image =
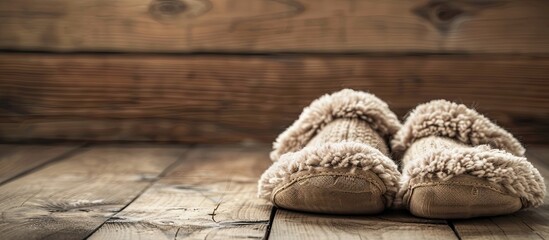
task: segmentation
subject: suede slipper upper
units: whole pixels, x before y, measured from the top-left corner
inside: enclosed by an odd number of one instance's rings
[[[512,135],[477,112],[462,105],[443,100],[436,100],[418,106],[409,116],[403,126],[392,141],[392,148],[402,159],[402,182],[397,198],[396,204],[402,204],[417,216],[436,218],[463,218],[500,215],[510,213],[526,207],[541,205],[545,192],[545,184],[538,170],[524,157],[525,149]]]
[[[329,95],[325,95],[314,101],[287,130],[279,136],[274,144],[271,159],[275,162],[259,179],[259,196],[273,202],[276,206],[289,209],[313,212],[351,214],[363,214],[379,212],[391,205],[397,190],[400,176],[396,165],[389,157],[387,141],[401,126],[395,114],[391,112],[386,104],[372,94],[346,89]]]

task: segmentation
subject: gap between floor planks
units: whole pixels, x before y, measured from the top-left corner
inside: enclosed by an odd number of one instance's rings
[[[26,175],[52,162],[57,161],[78,153],[85,144],[50,145],[31,145],[9,144],[0,144],[0,185],[8,182],[21,176]]]

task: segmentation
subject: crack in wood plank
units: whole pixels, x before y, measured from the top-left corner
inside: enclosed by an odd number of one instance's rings
[[[211,215],[211,220],[216,223],[218,223],[215,219],[215,217],[216,213],[215,213],[221,204],[221,202],[218,202],[214,208],[211,214],[208,215]]]
[[[0,157],[0,186],[16,179],[32,173],[50,164],[83,152],[88,144],[84,144],[80,144],[61,146],[47,146],[33,145],[29,146],[23,145],[0,145],[0,150],[6,150],[11,146],[16,149],[11,149],[13,154],[8,154]]]
[[[178,235],[180,230],[182,229],[179,227],[176,232],[174,238],[174,240],[177,240]]]
[[[219,207],[223,201],[223,199],[225,196],[226,192],[228,192],[230,188],[232,181],[233,183],[232,175],[230,175],[229,179],[224,191],[222,193],[218,201],[211,214],[208,215],[211,215],[212,222],[218,223],[215,219],[216,212]]]

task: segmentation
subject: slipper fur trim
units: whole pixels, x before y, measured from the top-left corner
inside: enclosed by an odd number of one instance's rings
[[[397,196],[396,205],[400,204],[400,200],[409,194],[409,184],[412,179],[415,182],[421,182],[425,179],[438,180],[446,180],[459,175],[469,175],[486,179],[491,182],[500,184],[512,194],[516,196],[520,196],[523,200],[523,207],[536,207],[542,204],[546,189],[543,179],[539,172],[526,158],[514,155],[502,150],[497,149],[493,149],[488,145],[481,145],[476,147],[449,149],[434,149],[414,158],[412,162],[406,164],[403,174],[401,188]]]
[[[391,136],[399,130],[401,125],[395,114],[391,111],[386,103],[370,93],[348,89],[344,89],[332,94],[327,94],[312,102],[309,106],[305,108],[300,116],[292,125],[279,135],[273,145],[273,150],[270,155],[272,161],[277,161],[280,157],[283,154],[300,150],[308,143],[313,136],[327,124],[337,118],[358,118],[367,121],[373,129],[383,137]]]
[[[475,146],[487,144],[494,148],[505,150],[517,156],[524,156],[525,150],[518,140],[514,138],[511,134],[474,110],[468,108],[462,104],[458,104],[444,100],[435,100],[419,105],[410,113],[402,128],[396,134],[391,143],[393,152],[400,157],[409,148],[412,143],[418,139],[429,136],[442,136],[452,138],[468,145]]]
[[[301,151],[287,153],[281,156],[279,160],[273,163],[270,168],[265,171],[258,182],[258,193],[259,197],[269,200],[275,188],[291,182],[291,175],[299,172],[326,169],[349,168],[349,172],[362,171],[371,171],[377,175],[383,182],[388,190],[384,194],[387,206],[391,206],[399,185],[400,174],[395,163],[390,159],[378,150],[365,144],[356,142],[342,142],[317,146],[304,147]]]

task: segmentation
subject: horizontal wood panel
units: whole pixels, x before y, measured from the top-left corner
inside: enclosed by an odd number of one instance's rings
[[[393,110],[401,117],[417,104],[433,99],[444,98],[473,106],[528,143],[548,142],[549,102],[549,58],[438,56],[367,57],[349,56],[223,56],[92,55],[1,54],[0,59],[0,139],[5,140],[47,139],[52,140],[118,140],[204,142],[215,143],[254,141],[269,142],[297,118],[303,107],[322,94],[339,90],[344,87],[370,91],[388,102]]]
[[[91,0],[51,0],[41,5],[36,0],[3,0],[0,5],[0,49],[68,51],[165,52],[221,51],[226,52],[433,52],[526,53],[541,54],[549,52],[549,2],[544,0],[485,0],[481,1],[461,0],[446,1],[432,0],[372,0],[366,1],[344,0],[339,1],[321,0],[126,0],[111,1]]]

